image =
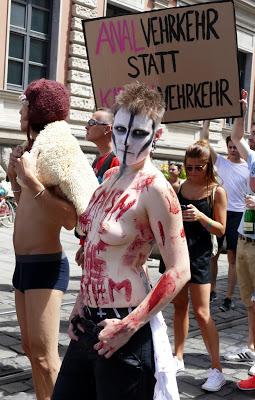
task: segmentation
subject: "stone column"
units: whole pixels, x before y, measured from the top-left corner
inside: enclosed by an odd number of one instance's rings
[[[84,137],[84,124],[89,118],[94,109],[95,106],[90,76],[82,26],[81,19],[94,18],[98,16],[97,4],[97,0],[72,0],[72,15],[70,35],[70,41],[68,65],[68,76],[67,81],[69,86],[71,98],[70,123],[75,136]]]

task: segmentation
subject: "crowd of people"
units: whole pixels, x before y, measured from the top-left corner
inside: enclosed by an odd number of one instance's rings
[[[14,245],[16,264],[13,279],[17,315],[20,327],[23,348],[31,363],[35,392],[38,400],[67,400],[71,398],[148,400],[156,399],[179,400],[175,373],[184,370],[185,341],[189,328],[189,297],[211,362],[211,368],[202,389],[211,392],[218,391],[226,382],[221,366],[218,333],[210,311],[210,303],[216,299],[217,261],[226,236],[229,269],[227,294],[220,308],[224,313],[234,308],[233,294],[237,278],[242,300],[247,307],[249,328],[248,347],[240,353],[226,355],[230,359],[255,359],[254,343],[255,335],[255,275],[252,269],[255,238],[255,232],[245,233],[243,217],[246,208],[255,209],[255,144],[255,124],[250,135],[249,146],[244,139],[244,116],[235,120],[231,136],[226,141],[228,154],[227,159],[216,153],[209,144],[209,122],[204,122],[200,140],[187,148],[184,160],[185,179],[180,178],[181,166],[173,162],[169,163],[169,182],[153,164],[151,156],[154,147],[162,132],[160,125],[166,107],[159,93],[137,82],[126,86],[117,96],[113,110],[97,109],[86,125],[86,139],[96,144],[99,154],[91,167],[65,121],[69,111],[69,96],[65,87],[58,82],[41,79],[31,83],[21,97],[21,130],[27,133],[28,142],[13,149],[7,171],[18,206],[14,231]],[[80,239],[80,248],[77,247],[76,262],[82,269],[80,288],[69,322],[68,332],[71,340],[61,365],[58,353],[58,339],[61,299],[68,286],[69,274],[68,262],[60,243],[60,231],[62,227],[75,230]],[[156,243],[161,254],[160,271],[162,275],[155,286],[151,287],[146,261]],[[161,312],[171,301],[174,308],[174,357],[167,337],[166,328]],[[255,390],[255,365],[249,370],[250,378],[238,382],[239,390]],[[246,110],[247,93],[243,91],[241,99],[244,115]]]

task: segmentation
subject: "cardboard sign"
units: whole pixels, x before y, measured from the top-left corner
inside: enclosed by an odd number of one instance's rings
[[[143,82],[161,92],[166,104],[166,111],[163,122],[176,122],[241,116],[240,95],[240,86],[234,6],[231,0],[226,1],[206,3],[193,6],[170,8],[117,17],[92,19],[83,21],[84,33],[95,99],[97,107],[111,107],[117,94],[126,83],[137,81]]]

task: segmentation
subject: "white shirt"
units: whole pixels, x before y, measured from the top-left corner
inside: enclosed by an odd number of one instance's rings
[[[249,176],[249,172],[247,163],[245,161],[240,163],[235,163],[227,159],[220,155],[217,155],[215,165],[217,169],[217,172],[220,178],[220,182],[225,190],[227,194],[228,201],[227,208],[228,211],[241,212],[245,211],[245,196],[248,190],[247,183]]]

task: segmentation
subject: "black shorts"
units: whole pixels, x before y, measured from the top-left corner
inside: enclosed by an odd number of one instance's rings
[[[229,250],[235,250],[236,252],[238,237],[238,228],[240,224],[242,217],[243,213],[241,212],[227,211],[227,218],[225,235],[219,238],[217,238],[219,251],[220,250],[221,250],[223,246],[224,238],[226,238],[226,249]]]
[[[70,342],[57,379],[53,393],[52,400],[68,400],[72,399],[79,400],[152,400],[156,381],[154,375],[155,371],[153,345],[150,324],[148,323],[136,332],[127,343],[108,359],[103,356],[99,356],[97,352],[93,348],[94,344],[98,342],[97,337],[84,333],[79,334],[79,340]],[[107,309],[103,308],[102,311],[107,314],[101,316],[97,315],[99,309],[93,309],[85,310],[85,317],[97,323],[106,318],[117,318],[114,309]],[[117,308],[117,312],[122,319],[128,314],[128,309],[124,308]]]
[[[34,289],[56,289],[65,292],[67,288],[69,280],[69,264],[65,253],[60,252],[53,254],[46,254],[24,255],[16,255],[16,265],[12,281],[14,288],[24,293],[25,290]]]
[[[211,283],[211,253],[212,255],[211,248],[211,241],[210,237],[208,242],[205,237],[204,241],[198,242],[193,246],[189,245],[191,240],[188,241],[190,264],[191,279],[190,279],[189,283],[200,284],[206,284]],[[165,264],[160,256],[159,272],[164,274],[165,270]]]

